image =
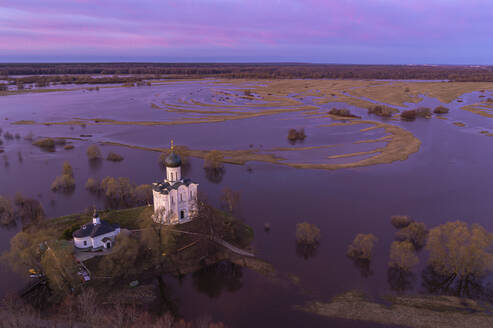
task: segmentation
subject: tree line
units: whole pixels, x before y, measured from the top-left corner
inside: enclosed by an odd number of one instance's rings
[[[408,79],[431,80],[468,81],[493,81],[493,66],[418,65],[363,65],[329,64],[278,63],[149,63],[32,63],[0,64],[0,76],[19,75],[46,75],[51,76],[71,74],[76,75],[90,74],[113,75],[163,75],[195,78],[206,77],[229,78],[254,78],[277,79],[304,78],[357,79]],[[86,77],[82,80],[76,76],[61,76],[55,78],[43,77],[53,82],[82,83],[89,83],[93,80],[100,80],[95,83],[105,83],[105,79]],[[132,79],[136,77],[108,77],[108,83],[116,83],[115,79]],[[33,77],[22,77],[22,81],[26,83]]]

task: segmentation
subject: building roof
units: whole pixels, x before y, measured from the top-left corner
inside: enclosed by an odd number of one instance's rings
[[[177,167],[181,166],[182,162],[180,157],[172,150],[169,155],[165,158],[165,165],[168,167]]]
[[[176,190],[181,186],[187,186],[187,187],[191,184],[197,184],[188,178],[186,178],[176,182],[174,184],[170,184],[166,182],[153,183],[153,190],[160,193],[164,194],[168,194],[172,189]]]
[[[94,237],[112,232],[119,228],[120,227],[116,224],[111,224],[105,221],[100,220],[100,224],[87,223],[73,233],[73,237],[79,238],[88,237]]]

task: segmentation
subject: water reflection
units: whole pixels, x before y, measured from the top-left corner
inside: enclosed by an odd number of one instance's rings
[[[372,271],[370,266],[371,262],[370,260],[364,259],[350,258],[354,265],[360,273],[360,274],[363,278],[367,278],[373,275],[373,271]]]
[[[411,290],[414,282],[416,278],[412,272],[403,270],[399,268],[394,267],[390,267],[387,271],[387,280],[389,284],[391,290],[397,291],[399,292],[403,292],[407,290]]]
[[[217,184],[219,184],[222,180],[225,173],[225,169],[223,168],[205,168],[205,175],[209,182]]]
[[[221,261],[220,263],[205,267],[198,271],[192,274],[193,285],[196,291],[205,294],[211,298],[217,298],[224,292],[234,292],[240,290],[243,286],[242,280],[243,274],[242,267],[228,261]]]
[[[318,252],[319,243],[314,244],[296,243],[296,254],[300,257],[306,260],[307,260],[316,256]]]

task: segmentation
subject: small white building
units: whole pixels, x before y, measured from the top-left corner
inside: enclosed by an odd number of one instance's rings
[[[90,251],[102,249],[108,249],[112,247],[116,236],[120,233],[120,228],[118,225],[109,223],[100,219],[96,210],[95,209],[92,222],[85,224],[78,230],[73,233],[73,241],[76,248]]]
[[[198,184],[189,179],[181,177],[181,168],[182,162],[179,156],[174,152],[172,143],[171,148],[171,153],[165,158],[166,172],[166,177],[163,182],[157,182],[152,184],[153,192],[154,214],[153,218],[155,222],[163,224],[178,224],[190,221],[193,217],[197,207],[197,192]]]

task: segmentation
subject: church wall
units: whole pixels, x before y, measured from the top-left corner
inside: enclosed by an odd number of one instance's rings
[[[90,237],[77,238],[75,237],[73,238],[74,242],[74,246],[78,248],[83,249],[91,248],[92,246],[92,242]],[[84,245],[84,241],[86,241],[86,245]]]
[[[92,247],[95,248],[104,247],[104,243],[101,240],[107,237],[114,241],[115,237],[120,233],[120,228],[119,228],[114,231],[109,233],[97,236],[93,238],[92,239]]]

